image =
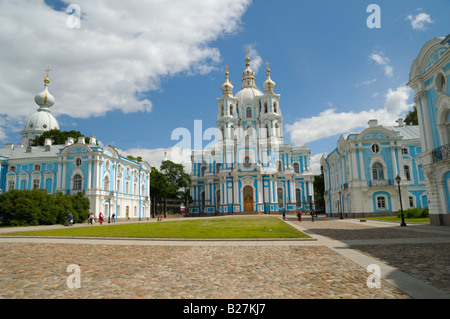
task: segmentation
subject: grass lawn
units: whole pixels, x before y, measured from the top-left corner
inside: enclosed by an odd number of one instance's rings
[[[28,236],[46,236],[111,237],[146,238],[188,238],[211,239],[254,238],[311,238],[278,218],[272,217],[240,217],[238,218],[218,218],[176,221],[169,221],[146,223],[138,223],[122,224],[118,223],[113,225],[101,225],[81,227],[69,227],[62,229],[8,233],[7,235]]]
[[[391,216],[385,216],[383,217],[370,217],[360,218],[362,219],[381,220],[397,222],[401,222],[401,217]],[[427,218],[405,218],[405,223],[430,223],[430,219],[429,217]]]

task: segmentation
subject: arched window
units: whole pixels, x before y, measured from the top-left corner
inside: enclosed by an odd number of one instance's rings
[[[110,185],[109,177],[107,176],[105,176],[103,181],[104,185],[104,189],[105,191],[109,191]]]
[[[217,190],[216,193],[216,210],[219,211],[220,209],[220,190]]]
[[[296,197],[296,205],[299,206],[301,205],[301,190],[298,188],[297,187],[295,191]]]
[[[82,185],[83,179],[82,181],[82,176],[78,174],[76,174],[73,179],[73,190],[77,190],[81,191],[82,189]]]
[[[224,107],[225,106],[221,105],[221,116],[224,116]]]
[[[266,131],[266,136],[268,139],[270,135],[269,126],[268,124],[265,125]]]
[[[250,162],[250,157],[248,156],[246,156],[244,160],[244,165],[245,167],[249,167],[251,165]]]
[[[372,172],[373,180],[380,180],[384,179],[383,168],[381,164],[377,162],[373,164],[372,168]]]
[[[249,107],[247,107],[246,110],[246,116],[247,118],[251,118],[252,116],[252,109]]]
[[[207,170],[206,166],[203,166],[201,169],[201,175],[202,177],[205,176],[206,168]]]
[[[278,136],[279,131],[279,127],[278,123],[275,123],[275,136]]]
[[[267,104],[265,101],[264,106],[264,112],[267,113],[268,111]]]
[[[273,109],[274,113],[277,113],[277,102],[274,102],[273,105]]]
[[[278,171],[281,172],[282,172],[282,163],[280,160],[278,163]]]
[[[233,105],[230,105],[230,115],[233,115]]]
[[[282,188],[278,188],[277,191],[279,208],[282,208],[284,205],[284,193]]]
[[[299,163],[294,163],[293,166],[295,174],[296,173],[300,173]]]

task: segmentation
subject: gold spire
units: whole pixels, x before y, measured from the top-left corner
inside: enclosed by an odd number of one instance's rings
[[[43,71],[47,72],[46,76],[44,80],[44,81],[47,85],[50,81],[48,75],[48,74],[51,70],[48,65],[48,68],[45,70]]]
[[[271,73],[270,72],[269,66],[270,64],[271,63],[267,62],[265,63],[267,67],[266,70],[267,73]]]
[[[246,57],[245,62],[246,60],[246,66],[247,66],[251,65],[249,63],[250,59],[248,55],[249,50],[247,49],[243,51],[246,52]]]

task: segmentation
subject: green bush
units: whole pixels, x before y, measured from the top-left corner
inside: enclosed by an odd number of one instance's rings
[[[67,224],[67,214],[72,211],[74,223],[82,222],[88,218],[90,204],[89,200],[80,193],[76,195],[67,195],[60,192],[54,195],[48,193],[44,190],[12,190],[0,195],[0,220],[3,225],[14,226],[40,225],[63,224]]]
[[[426,208],[409,208],[411,209],[404,210],[404,214],[405,218],[425,218],[429,217],[429,214],[428,207],[424,207]],[[401,211],[399,211],[397,215],[397,217],[401,217]]]

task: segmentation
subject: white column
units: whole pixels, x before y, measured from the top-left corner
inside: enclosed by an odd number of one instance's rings
[[[393,172],[394,178],[398,175],[400,175],[397,168],[397,163],[395,153],[395,146],[390,146],[391,151],[391,155],[393,166]],[[401,173],[401,169],[399,167],[399,169]]]
[[[358,147],[359,154],[360,166],[361,181],[365,180],[364,166],[363,155],[363,149],[362,147]]]

